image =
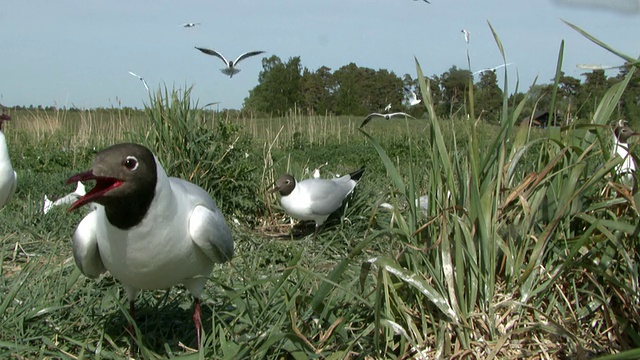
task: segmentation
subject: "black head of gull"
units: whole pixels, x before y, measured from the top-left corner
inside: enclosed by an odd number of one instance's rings
[[[630,127],[626,125],[621,125],[623,126],[617,126],[614,131],[614,133],[616,137],[620,143],[625,144],[627,143],[629,138],[633,136],[640,135],[640,133],[637,132]]]
[[[294,189],[296,185],[295,179],[292,175],[288,174],[284,174],[277,179],[273,187],[270,191],[270,193],[279,192],[281,196],[286,196],[290,194]]]
[[[101,151],[96,156],[92,168],[85,172],[77,174],[68,179],[66,183],[95,180],[97,184],[88,192],[69,207],[69,212],[90,202],[95,202],[104,206],[107,218],[111,224],[121,229],[128,229],[139,223],[145,216],[154,196],[157,179],[157,173],[155,157],[150,150],[143,146],[130,143],[125,143],[112,146]]]

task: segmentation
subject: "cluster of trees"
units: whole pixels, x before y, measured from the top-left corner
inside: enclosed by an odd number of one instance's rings
[[[419,117],[425,109],[421,106],[409,107],[403,88],[409,88],[419,94],[420,90],[417,79],[406,73],[402,78],[384,69],[375,70],[350,63],[334,71],[324,66],[314,71],[302,66],[300,57],[293,57],[285,62],[275,55],[262,60],[263,70],[259,73],[259,84],[249,92],[249,96],[245,99],[243,111],[261,115],[282,116],[295,107],[309,114],[364,115],[374,111],[380,111],[391,102],[393,111],[403,110]],[[489,121],[497,121],[502,106],[503,92],[497,81],[496,71],[485,71],[475,75],[469,71],[453,66],[441,75],[430,76],[431,91],[437,114],[443,117],[470,113],[469,86],[473,86],[475,114],[482,114],[482,118]],[[555,106],[565,118],[590,118],[602,96],[611,85],[621,80],[629,70],[623,67],[617,76],[607,77],[603,70],[594,70],[583,74],[584,81],[564,74],[560,77]],[[640,116],[640,74],[636,73],[619,106],[619,116],[629,119]],[[530,97],[522,114],[531,114],[532,109],[546,110],[550,107],[554,79],[550,79],[551,83],[532,85],[529,90]],[[510,95],[510,102],[518,102],[526,95],[520,91]]]

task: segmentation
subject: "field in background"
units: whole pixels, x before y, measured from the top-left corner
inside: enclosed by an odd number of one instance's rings
[[[259,119],[223,118],[194,107],[188,93],[159,93],[146,111],[107,110],[11,113],[13,120],[5,128],[13,163],[20,179],[15,200],[0,210],[2,269],[0,309],[0,357],[122,358],[128,353],[127,311],[121,286],[108,276],[93,282],[79,273],[71,257],[71,234],[86,210],[68,213],[62,207],[42,216],[42,195],[59,197],[73,189],[64,179],[89,167],[96,152],[116,142],[137,141],[153,149],[169,174],[186,178],[206,188],[220,205],[234,232],[236,256],[231,263],[216,267],[205,292],[203,352],[194,355],[195,335],[191,320],[191,298],[180,286],[167,291],[145,291],[138,297],[137,332],[141,358],[343,358],[575,358],[617,352],[639,345],[637,293],[637,208],[634,197],[610,175],[618,160],[609,157],[611,130],[606,126],[615,101],[603,101],[602,114],[591,124],[574,128],[537,129],[519,125],[517,108],[504,113],[501,126],[467,119],[374,120],[360,133],[360,118],[290,114],[284,118]],[[351,201],[332,218],[314,243],[307,228],[290,229],[289,220],[278,208],[276,197],[265,193],[276,177],[287,170],[301,179],[323,163],[322,177],[347,173],[365,165],[367,170]],[[430,208],[423,213],[416,208],[414,198],[428,193]],[[397,209],[388,213],[377,206],[384,201],[394,204]],[[619,97],[624,88],[612,88],[609,100]]]

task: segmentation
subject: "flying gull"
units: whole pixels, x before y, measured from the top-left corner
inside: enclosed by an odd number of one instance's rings
[[[234,61],[230,61],[225,58],[222,54],[217,51],[205,48],[195,47],[197,49],[206,54],[214,56],[220,59],[224,62],[226,67],[220,70],[223,74],[228,75],[232,78],[234,74],[240,73],[240,69],[236,68],[237,64],[244,59],[264,53],[266,51],[252,51],[244,53],[237,57]]]

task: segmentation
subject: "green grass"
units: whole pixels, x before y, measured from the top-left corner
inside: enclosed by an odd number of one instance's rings
[[[622,159],[610,157],[611,115],[627,84],[623,82],[610,88],[592,119],[564,128],[533,129],[519,123],[521,104],[505,104],[499,126],[465,118],[445,119],[435,117],[429,93],[424,93],[425,118],[414,121],[375,121],[359,132],[359,118],[291,114],[281,119],[222,119],[200,108],[189,92],[161,89],[150,98],[146,111],[17,112],[5,129],[19,185],[15,198],[0,211],[2,274],[0,278],[0,358],[123,358],[129,355],[128,314],[123,288],[108,275],[94,282],[79,273],[71,256],[71,235],[84,214],[56,209],[42,216],[42,195],[61,196],[74,189],[63,180],[89,167],[96,151],[115,142],[136,141],[154,150],[170,175],[186,178],[206,188],[220,205],[234,232],[236,255],[232,262],[216,267],[204,292],[204,347],[196,353],[190,296],[182,287],[144,292],[137,298],[136,331],[139,358],[265,358],[269,359],[346,358],[586,358],[611,354],[615,358],[633,358],[640,347],[638,293],[638,195],[620,185],[612,170]],[[287,170],[299,178],[324,162],[323,175],[344,174],[366,165],[367,171],[349,202],[330,219],[316,241],[292,230],[275,197],[265,192],[276,177]],[[429,209],[425,214],[414,206],[416,196],[429,194]],[[392,213],[377,207],[383,200],[398,205]],[[428,89],[419,64],[417,70],[424,89]]]

